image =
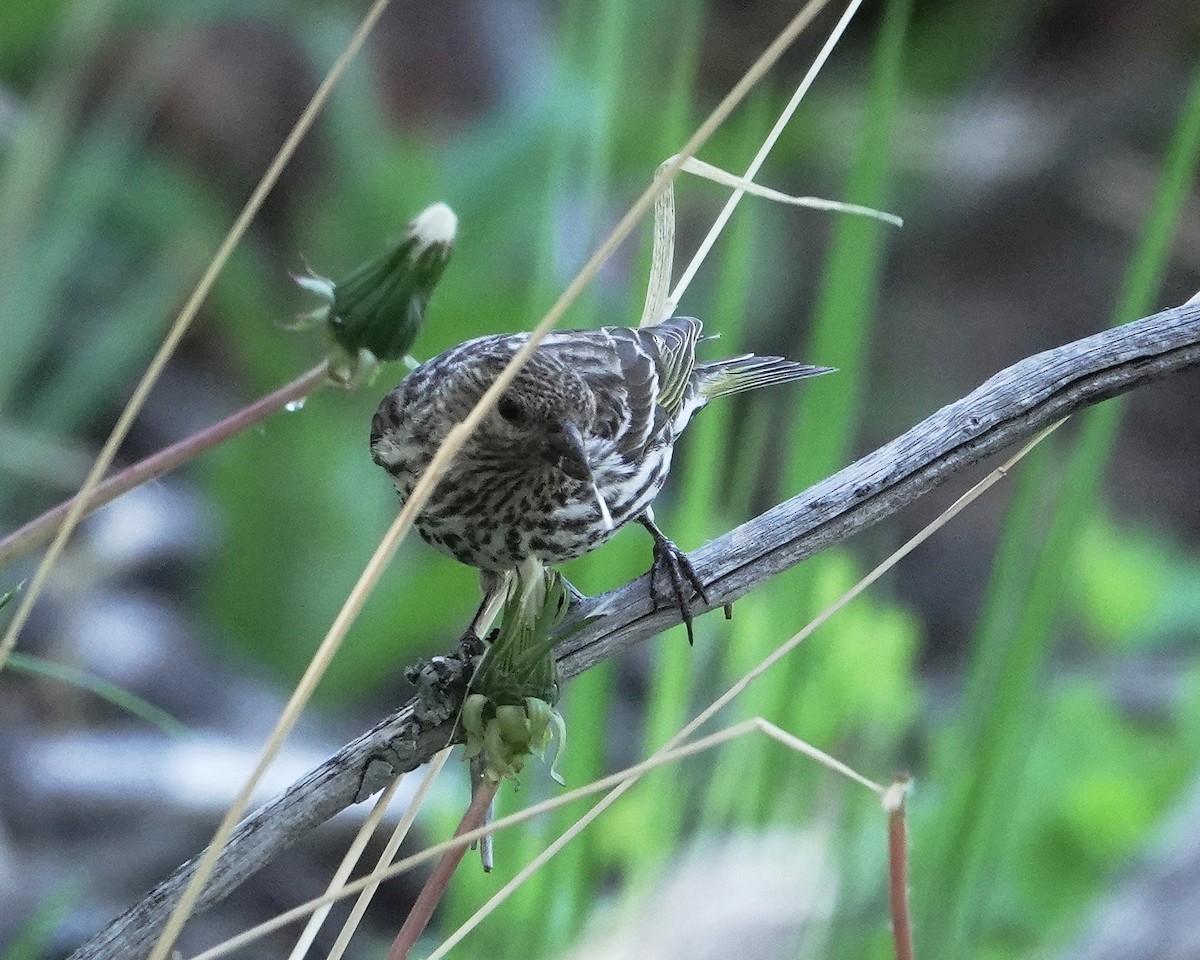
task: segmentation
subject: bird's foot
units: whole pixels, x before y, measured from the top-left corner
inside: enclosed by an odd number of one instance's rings
[[[481,638],[472,627],[468,627],[460,638],[454,654],[465,663],[473,663],[483,656],[492,638],[491,634],[485,638]]]
[[[704,584],[684,552],[659,530],[652,520],[642,519],[642,523],[654,538],[654,557],[651,572],[651,596],[655,609],[659,609],[660,593],[658,588],[664,578],[669,585],[671,593],[687,631],[689,645],[694,644],[693,619],[690,602],[697,597],[707,604],[709,600]]]

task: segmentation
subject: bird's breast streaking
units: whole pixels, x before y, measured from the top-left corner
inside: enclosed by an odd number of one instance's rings
[[[552,332],[546,337],[456,457],[415,521],[424,540],[462,562],[486,570],[511,570],[533,555],[550,566],[573,559],[606,542],[626,521],[644,518],[669,473],[674,441],[697,410],[714,397],[829,372],[827,368],[802,365],[776,357],[743,356],[705,363],[695,362],[702,325],[696,318],[674,317],[655,327]],[[381,403],[372,423],[371,457],[391,474],[402,499],[406,499],[452,426],[464,420],[490,384],[527,339],[525,334],[486,336],[459,345],[415,368]]]

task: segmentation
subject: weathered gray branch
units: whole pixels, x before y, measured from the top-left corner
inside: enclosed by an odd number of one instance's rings
[[[753,519],[691,555],[692,562],[708,586],[711,609],[733,601],[777,573],[899,510],[962,468],[1021,441],[1072,412],[1200,363],[1200,304],[1176,308],[1030,357],[1002,371],[962,400],[945,407],[897,439],[808,490]],[[423,674],[422,695],[345,748],[239,825],[201,899],[201,909],[219,900],[282,851],[342,809],[380,788],[393,774],[415,768],[447,743],[462,687],[454,658],[439,658]],[[571,677],[680,621],[672,607],[653,611],[645,576],[580,606],[580,616],[605,614],[566,640],[558,650],[562,675]],[[190,860],[134,907],[74,953],[71,960],[124,960],[145,955],[196,862]]]

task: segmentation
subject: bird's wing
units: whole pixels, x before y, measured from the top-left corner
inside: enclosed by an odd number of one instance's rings
[[[655,326],[632,331],[639,339],[645,350],[654,360],[659,383],[657,401],[669,417],[673,417],[681,408],[686,398],[695,361],[696,347],[702,331],[702,321],[688,317],[672,317]]]
[[[585,379],[597,400],[595,434],[615,442],[618,451],[635,461],[650,447],[672,439],[678,415],[695,393],[693,379],[696,345],[701,336],[702,322],[695,318],[673,317],[658,325],[644,328],[608,327],[597,330],[558,331],[547,336],[542,348],[552,351],[558,359]]]

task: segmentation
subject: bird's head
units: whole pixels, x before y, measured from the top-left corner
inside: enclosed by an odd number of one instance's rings
[[[536,353],[498,400],[486,426],[489,438],[528,458],[529,466],[541,462],[553,466],[575,480],[591,483],[592,467],[588,458],[586,440],[595,418],[596,408],[594,396],[580,376],[560,363],[552,362]]]

